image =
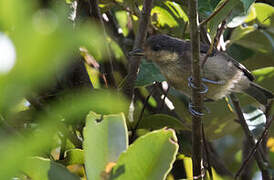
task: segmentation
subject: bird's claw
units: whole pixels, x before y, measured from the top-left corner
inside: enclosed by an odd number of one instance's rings
[[[190,76],[188,79],[188,86],[194,89],[201,89],[197,87],[196,87],[192,81],[192,77]],[[202,94],[204,94],[208,92],[208,87],[203,83],[201,83],[202,87],[202,88],[199,93]]]

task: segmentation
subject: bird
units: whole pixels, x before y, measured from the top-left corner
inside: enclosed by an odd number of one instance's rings
[[[220,51],[214,50],[209,56],[207,60],[201,69],[202,83],[206,86],[208,90],[204,97],[205,100],[211,100],[216,101],[225,97],[232,93],[244,93],[254,98],[263,105],[265,105],[274,97],[272,92],[262,87],[254,82],[255,78],[248,69],[226,53]],[[191,45],[190,41],[177,38],[162,34],[152,35],[146,40],[142,49],[138,48],[132,50],[129,54],[131,56],[143,56],[148,60],[153,62],[158,66],[160,71],[164,76],[169,84],[176,89],[180,91],[187,96],[191,97],[192,90],[189,87],[189,77],[191,77]],[[200,59],[204,59],[208,51],[209,47],[210,46],[200,43]]]

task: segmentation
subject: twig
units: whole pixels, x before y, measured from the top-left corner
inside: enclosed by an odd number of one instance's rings
[[[211,167],[210,157],[209,155],[209,151],[206,138],[205,135],[203,123],[202,124],[202,139],[205,152],[206,157],[206,161],[207,165],[206,167],[207,169],[211,180],[213,180],[213,175]]]
[[[110,48],[107,42],[107,35],[103,19],[100,11],[99,4],[98,0],[89,0],[90,6],[90,14],[97,19],[100,23],[100,25],[103,31],[104,37],[104,42],[106,50],[107,57],[110,63],[110,72],[111,80],[114,86],[115,87],[116,87],[116,83],[114,78],[113,75],[114,70],[113,69],[112,55],[111,54]]]
[[[142,48],[144,42],[146,37],[149,21],[150,17],[150,13],[152,8],[153,2],[153,0],[144,0],[142,12],[138,29],[135,39],[134,44],[134,49],[138,48]],[[135,82],[136,80],[141,58],[136,56],[134,56],[130,58],[129,63],[129,69],[128,74],[125,85],[123,88],[123,89],[125,93],[128,97],[132,98],[134,91]]]
[[[136,136],[135,138],[136,135],[136,131],[138,128],[141,121],[143,117],[143,115],[147,105],[148,105],[148,102],[150,98],[154,92],[155,90],[158,86],[157,82],[153,87],[153,88],[147,97],[144,104],[138,119],[135,126],[132,128],[132,134],[130,143],[131,143],[135,140]]]
[[[65,149],[66,151],[67,139],[67,135],[65,134],[62,135],[64,136],[60,136],[61,142],[61,147],[59,156],[59,160],[63,160],[64,159]]]
[[[214,148],[211,143],[207,142],[210,158],[210,159],[212,163],[213,168],[215,169],[217,173],[224,176],[233,177],[232,171],[231,173],[226,167],[225,168],[224,162],[223,162]]]
[[[233,94],[230,95],[230,96],[236,112],[239,119],[239,121],[243,129],[246,136],[248,142],[251,147],[256,147],[250,152],[255,155],[255,158],[258,166],[262,173],[263,179],[266,180],[270,180],[270,176],[268,171],[261,156],[257,150],[256,152],[256,150],[264,136],[265,133],[269,127],[266,126],[266,127],[263,134],[256,144],[255,143],[253,137],[253,136],[249,130],[248,125],[247,125],[240,106],[238,98]],[[247,157],[250,157],[246,159],[243,163],[241,167],[238,171],[235,176],[235,179],[237,179],[240,174],[242,171],[242,170],[248,162],[252,155]],[[270,125],[271,124],[267,125],[270,126]]]
[[[212,53],[213,49],[217,47],[221,36],[225,26],[226,22],[226,20],[224,20],[221,25],[221,26],[218,30],[215,37],[214,36],[214,40],[211,42],[210,47],[207,52],[207,53],[202,62],[201,67],[202,68],[204,68],[204,66],[207,60],[211,53]]]
[[[130,50],[128,46],[130,46],[125,43],[126,42],[126,38],[121,34],[118,33],[118,29],[120,28],[115,17],[112,13],[111,11],[107,11],[106,13],[109,20],[106,24],[107,28],[106,29],[110,35],[117,43],[121,48],[125,56],[128,57],[128,51]],[[133,40],[131,45],[132,46],[133,44]]]
[[[220,5],[209,17],[200,23],[200,27],[201,26],[205,24],[210,20],[219,12],[220,12],[229,1],[229,0],[224,1],[226,2],[222,2],[224,3]]]
[[[201,121],[202,119],[200,115],[202,111],[202,93],[201,95],[200,91],[202,88],[201,84],[200,61],[199,59],[200,55],[200,31],[199,27],[197,23],[198,17],[197,4],[197,0],[189,0],[188,2],[189,8],[188,6],[189,12],[189,19],[190,27],[191,31],[190,31],[192,62],[192,75],[193,83],[196,88],[192,88],[192,101],[193,105],[192,112],[193,110],[198,113],[196,114],[192,114],[192,147],[193,177],[195,177],[199,179],[203,178],[202,169],[201,170],[202,148],[202,142]]]
[[[273,120],[273,117],[266,125],[264,130],[262,134],[256,144],[250,152],[246,159],[245,159],[237,173],[236,172],[235,178],[237,178],[241,173],[241,172],[251,158],[253,157],[257,150],[260,144],[266,136],[268,133],[270,127]]]

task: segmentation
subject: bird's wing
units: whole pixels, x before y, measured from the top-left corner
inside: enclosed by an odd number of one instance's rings
[[[235,66],[243,72],[246,77],[249,77],[247,78],[251,81],[254,81],[255,79],[255,78],[249,70],[243,65],[237,61],[232,58],[232,57],[225,53],[221,52],[219,52],[223,54],[222,55],[226,57],[227,60],[232,62]]]
[[[223,52],[220,52],[216,50],[213,50],[211,54],[210,53],[209,57],[213,56],[217,53],[221,53],[227,60],[232,62],[235,66],[236,67],[242,71],[246,77],[248,77],[249,80],[254,81],[255,79],[255,78],[247,68],[227,54]],[[206,54],[209,48],[210,47],[204,44],[201,44],[200,49],[200,53],[202,54]]]

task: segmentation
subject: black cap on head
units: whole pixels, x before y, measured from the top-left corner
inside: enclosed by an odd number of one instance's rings
[[[166,50],[167,51],[176,52],[180,53],[184,47],[184,43],[182,40],[165,35],[156,35],[148,38],[145,44],[145,46],[147,46],[151,48],[151,50],[156,51]]]

